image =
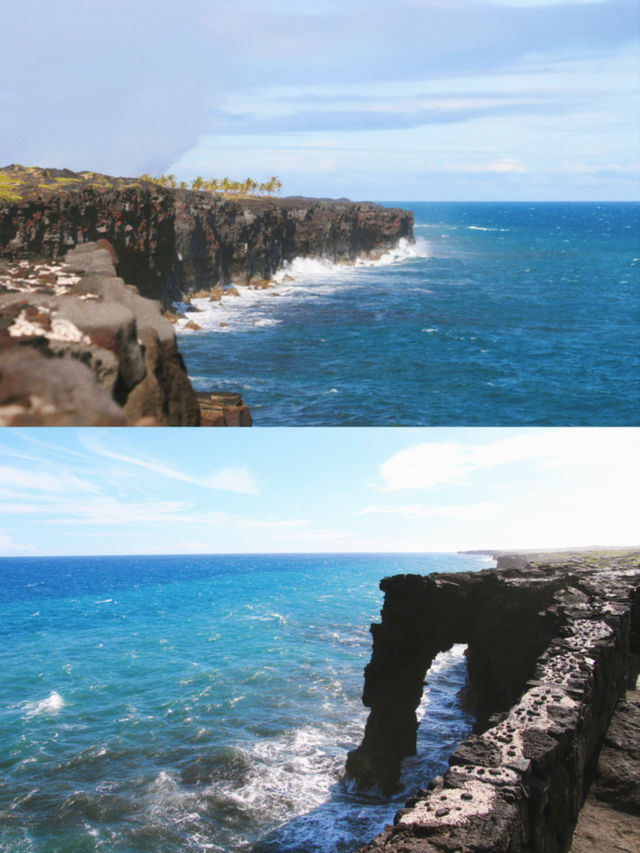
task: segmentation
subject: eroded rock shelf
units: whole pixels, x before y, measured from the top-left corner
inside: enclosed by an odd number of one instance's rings
[[[629,662],[640,649],[640,553],[595,554],[557,561],[517,561],[518,568],[509,568],[509,558],[501,557],[500,568],[477,573],[409,575],[386,578],[380,583],[385,595],[381,623],[372,626],[373,654],[366,669],[363,702],[371,708],[362,745],[348,755],[347,772],[363,788],[376,786],[390,793],[397,784],[403,758],[416,753],[416,712],[428,668],[436,654],[456,643],[467,643],[469,694],[477,716],[475,731],[451,756],[449,770],[413,798],[384,832],[361,851],[423,851],[567,851],[614,709],[636,674]]]

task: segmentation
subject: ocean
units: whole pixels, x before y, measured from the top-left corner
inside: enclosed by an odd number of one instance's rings
[[[203,330],[179,330],[179,344],[196,390],[240,391],[258,426],[523,425],[637,425],[640,420],[640,352],[636,334],[640,319],[640,203],[392,203],[414,212],[416,245],[402,244],[375,263],[339,266],[317,260],[298,259],[278,274],[278,286],[265,290],[240,289],[239,297],[226,296],[221,303],[193,300],[200,313],[188,314]]]
[[[363,669],[371,654],[370,622],[378,621],[382,598],[378,580],[389,574],[483,569],[494,564],[485,556],[446,554],[252,555],[37,558],[0,559],[0,666],[0,849],[5,853],[231,851],[322,853],[353,850],[381,830],[408,796],[445,767],[448,756],[473,723],[457,696],[465,681],[464,647],[454,647],[433,662],[422,703],[418,756],[405,761],[401,790],[392,802],[354,791],[343,778],[346,753],[361,742],[367,710],[361,704]]]

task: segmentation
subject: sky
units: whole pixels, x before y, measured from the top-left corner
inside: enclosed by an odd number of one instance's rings
[[[184,553],[415,552],[485,549],[638,545],[637,485],[640,480],[640,428],[487,429],[401,428],[155,429],[46,428],[0,430],[0,556]]]
[[[332,0],[192,0],[133,3],[128,0],[23,0],[6,5],[2,15],[0,163],[87,169],[125,176],[170,173],[185,181],[197,176],[265,179],[275,173],[283,182],[283,194],[378,200],[638,200],[640,185],[640,9],[638,0]]]

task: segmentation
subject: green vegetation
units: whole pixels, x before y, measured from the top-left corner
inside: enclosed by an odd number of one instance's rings
[[[636,548],[603,548],[599,549],[569,550],[556,552],[552,551],[527,555],[531,561],[537,564],[570,565],[568,564],[584,565],[595,568],[605,568],[609,565],[628,566],[636,565],[640,559],[640,550]]]
[[[129,179],[113,178],[99,173],[91,172],[75,173],[67,169],[45,169],[37,167],[28,167],[15,164],[0,169],[0,201],[9,202],[22,200],[35,194],[50,193],[65,190],[79,190],[90,188],[98,190],[113,189],[117,188],[124,189],[141,186],[140,182]]]
[[[274,175],[266,181],[259,183],[249,177],[244,181],[232,181],[228,177],[204,179],[200,176],[193,179],[189,185],[184,180],[178,183],[174,175],[163,175],[159,177],[153,177],[147,174],[142,174],[139,179],[169,188],[176,188],[207,192],[220,195],[224,197],[246,198],[251,197],[271,196],[280,192],[283,183]]]
[[[65,190],[75,190],[94,189],[99,190],[114,189],[123,190],[137,188],[149,183],[168,188],[190,189],[238,199],[254,197],[271,196],[281,191],[282,183],[275,175],[261,183],[249,178],[243,181],[233,181],[226,177],[221,179],[213,178],[206,180],[199,176],[193,179],[189,184],[185,181],[177,182],[175,175],[163,175],[157,178],[144,173],[138,179],[128,178],[116,178],[91,171],[76,173],[66,169],[29,167],[14,164],[0,169],[0,201],[7,202],[19,201],[46,192],[50,193]]]
[[[4,173],[0,173],[0,200],[7,201],[17,201],[21,199],[21,195],[14,191],[20,186],[20,182],[17,180]]]

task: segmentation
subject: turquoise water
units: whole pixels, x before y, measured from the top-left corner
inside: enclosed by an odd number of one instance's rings
[[[415,212],[416,247],[402,249],[374,265],[349,268],[302,261],[288,271],[294,277],[265,292],[242,289],[239,298],[228,297],[222,305],[196,300],[203,313],[189,314],[204,330],[180,332],[180,347],[197,390],[239,390],[252,411],[255,425],[470,425],[637,425],[640,421],[640,350],[636,344],[640,315],[640,204],[632,203],[397,203]]]
[[[451,750],[471,725],[456,696],[466,677],[462,648],[455,648],[434,663],[423,702],[427,712],[420,730],[420,756],[405,762],[402,790],[393,803],[354,793],[342,778],[346,752],[360,743],[367,711],[360,702],[364,667],[370,657],[369,623],[377,621],[382,602],[378,582],[386,574],[478,569],[491,564],[477,555],[416,555],[280,555],[84,558],[5,558],[0,561],[0,667],[0,850],[5,851],[287,851],[349,851],[378,832],[408,795],[442,769]]]

